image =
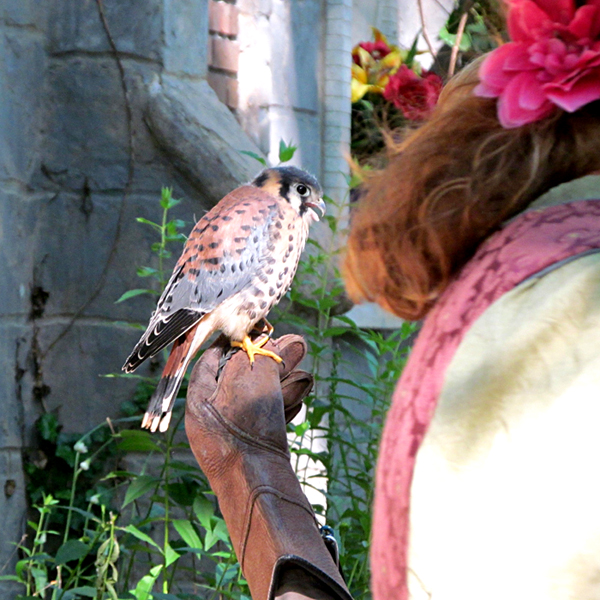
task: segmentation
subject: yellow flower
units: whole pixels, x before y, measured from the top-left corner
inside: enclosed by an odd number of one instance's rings
[[[373,27],[374,42],[363,42],[354,47],[352,53],[353,61],[352,70],[351,99],[353,103],[361,99],[367,92],[382,93],[389,80],[389,76],[395,73],[402,63],[402,51],[397,47],[388,43],[386,37],[377,29]]]

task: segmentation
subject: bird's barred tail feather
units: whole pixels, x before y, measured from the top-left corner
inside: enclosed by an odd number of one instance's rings
[[[188,367],[203,341],[205,336],[198,336],[198,325],[175,341],[158,385],[150,400],[148,407],[143,419],[141,427],[149,429],[154,433],[157,429],[163,433],[168,429],[172,414],[172,409],[182,382]]]

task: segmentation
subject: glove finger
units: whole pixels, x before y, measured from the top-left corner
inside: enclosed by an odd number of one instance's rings
[[[287,334],[273,341],[273,345],[277,348],[273,349],[283,360],[280,366],[280,378],[283,380],[295,369],[305,356],[307,352],[307,344],[302,336],[295,334]]]
[[[217,381],[220,367],[223,356],[228,347],[227,339],[223,336],[220,336],[213,345],[206,349],[193,368],[188,387],[188,398],[193,401],[202,401],[211,397],[214,393],[217,387]]]
[[[313,376],[309,373],[304,371],[294,371],[287,376],[281,383],[281,387],[283,398],[286,423],[288,423],[297,415],[301,408],[303,399],[309,394],[312,389],[314,382]]]

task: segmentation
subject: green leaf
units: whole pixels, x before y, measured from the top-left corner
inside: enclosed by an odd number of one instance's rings
[[[284,140],[280,140],[279,149],[279,159],[281,163],[289,162],[293,157],[298,147],[292,145],[292,143],[286,144]]]
[[[242,150],[239,152],[242,154],[247,155],[256,160],[264,166],[265,166],[266,168],[267,164],[266,160],[254,152]]]
[[[167,486],[164,486],[165,490],[174,501],[183,506],[191,506],[195,498],[198,486],[196,482],[189,480],[189,477],[186,477],[186,481],[182,482],[171,483]]]
[[[120,440],[117,447],[120,450],[124,452],[144,452],[159,451],[162,449],[154,440],[152,436],[148,431],[136,430],[122,430],[119,434]]]
[[[88,546],[79,540],[67,540],[58,550],[56,554],[56,565],[64,565],[73,560],[78,560],[86,555],[89,551]]]
[[[349,332],[351,330],[346,327],[331,327],[326,329],[322,332],[322,336],[327,338],[331,337],[335,337],[343,335]]]
[[[310,427],[311,424],[307,421],[295,426],[294,429],[294,433],[299,437],[303,436]]]
[[[419,31],[416,36],[406,58],[404,62],[408,67],[412,69],[413,62],[417,52],[417,48],[418,42],[421,32]]]
[[[42,438],[52,443],[56,443],[61,427],[55,414],[51,413],[45,413],[38,419],[37,428]]]
[[[145,266],[143,266],[137,269],[137,275],[140,277],[147,277],[155,275],[159,272],[157,269]]]
[[[139,475],[128,487],[122,507],[123,508],[138,498],[153,490],[160,481],[160,480],[149,475]]]
[[[21,559],[23,560],[19,560],[16,564],[15,570],[16,574],[19,579],[24,581],[25,579],[24,575],[26,572],[27,566],[28,568],[29,559]]]
[[[212,503],[202,495],[198,495],[194,501],[193,506],[194,512],[202,526],[207,530],[211,529],[211,518],[214,514],[214,507]]]
[[[168,567],[176,561],[180,556],[170,545],[167,541],[165,551],[164,557],[165,555],[165,566]]]
[[[161,193],[161,197],[160,204],[163,209],[168,210],[179,204],[182,201],[172,198],[172,188],[162,188]]]
[[[159,233],[162,233],[162,226],[147,219],[140,217],[136,218],[137,222],[145,224],[150,226],[154,229]]]
[[[447,30],[446,26],[443,26],[439,33],[439,38],[450,47],[453,47],[456,42],[457,35],[451,33]],[[470,34],[465,30],[460,40],[459,49],[461,52],[465,52],[469,50],[472,44]]]
[[[157,565],[151,569],[148,575],[142,577],[134,589],[128,591],[138,600],[149,600],[151,590],[159,575],[163,565]]]
[[[82,587],[77,587],[70,590],[71,593],[83,596],[85,597],[96,598],[97,594],[97,590],[95,587],[87,586],[80,586]]]
[[[159,550],[162,555],[162,550],[154,540],[149,536],[140,530],[136,527],[131,524],[122,529],[132,535],[138,539],[151,545]]]
[[[139,323],[131,323],[124,321],[113,321],[113,325],[118,327],[122,327],[145,331],[146,325]],[[104,377],[127,376],[132,374],[122,373],[124,374],[112,374],[100,375]],[[138,378],[141,376],[137,376]]]
[[[148,289],[134,289],[126,292],[114,303],[119,303],[129,299],[133,297],[138,296],[144,294],[149,294],[154,296],[158,295],[156,291]]]
[[[199,536],[198,535],[191,522],[183,519],[177,519],[172,521],[174,527],[189,548],[201,549],[203,546]]]

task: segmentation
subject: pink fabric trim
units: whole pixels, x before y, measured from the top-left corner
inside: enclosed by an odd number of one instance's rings
[[[408,596],[406,585],[406,568],[409,528],[410,489],[416,455],[433,415],[438,397],[442,388],[445,372],[458,346],[472,324],[494,301],[530,276],[561,260],[600,246],[600,200],[587,200],[525,212],[487,240],[444,293],[426,319],[395,392],[384,430],[377,468],[371,560],[374,600],[405,600]]]

